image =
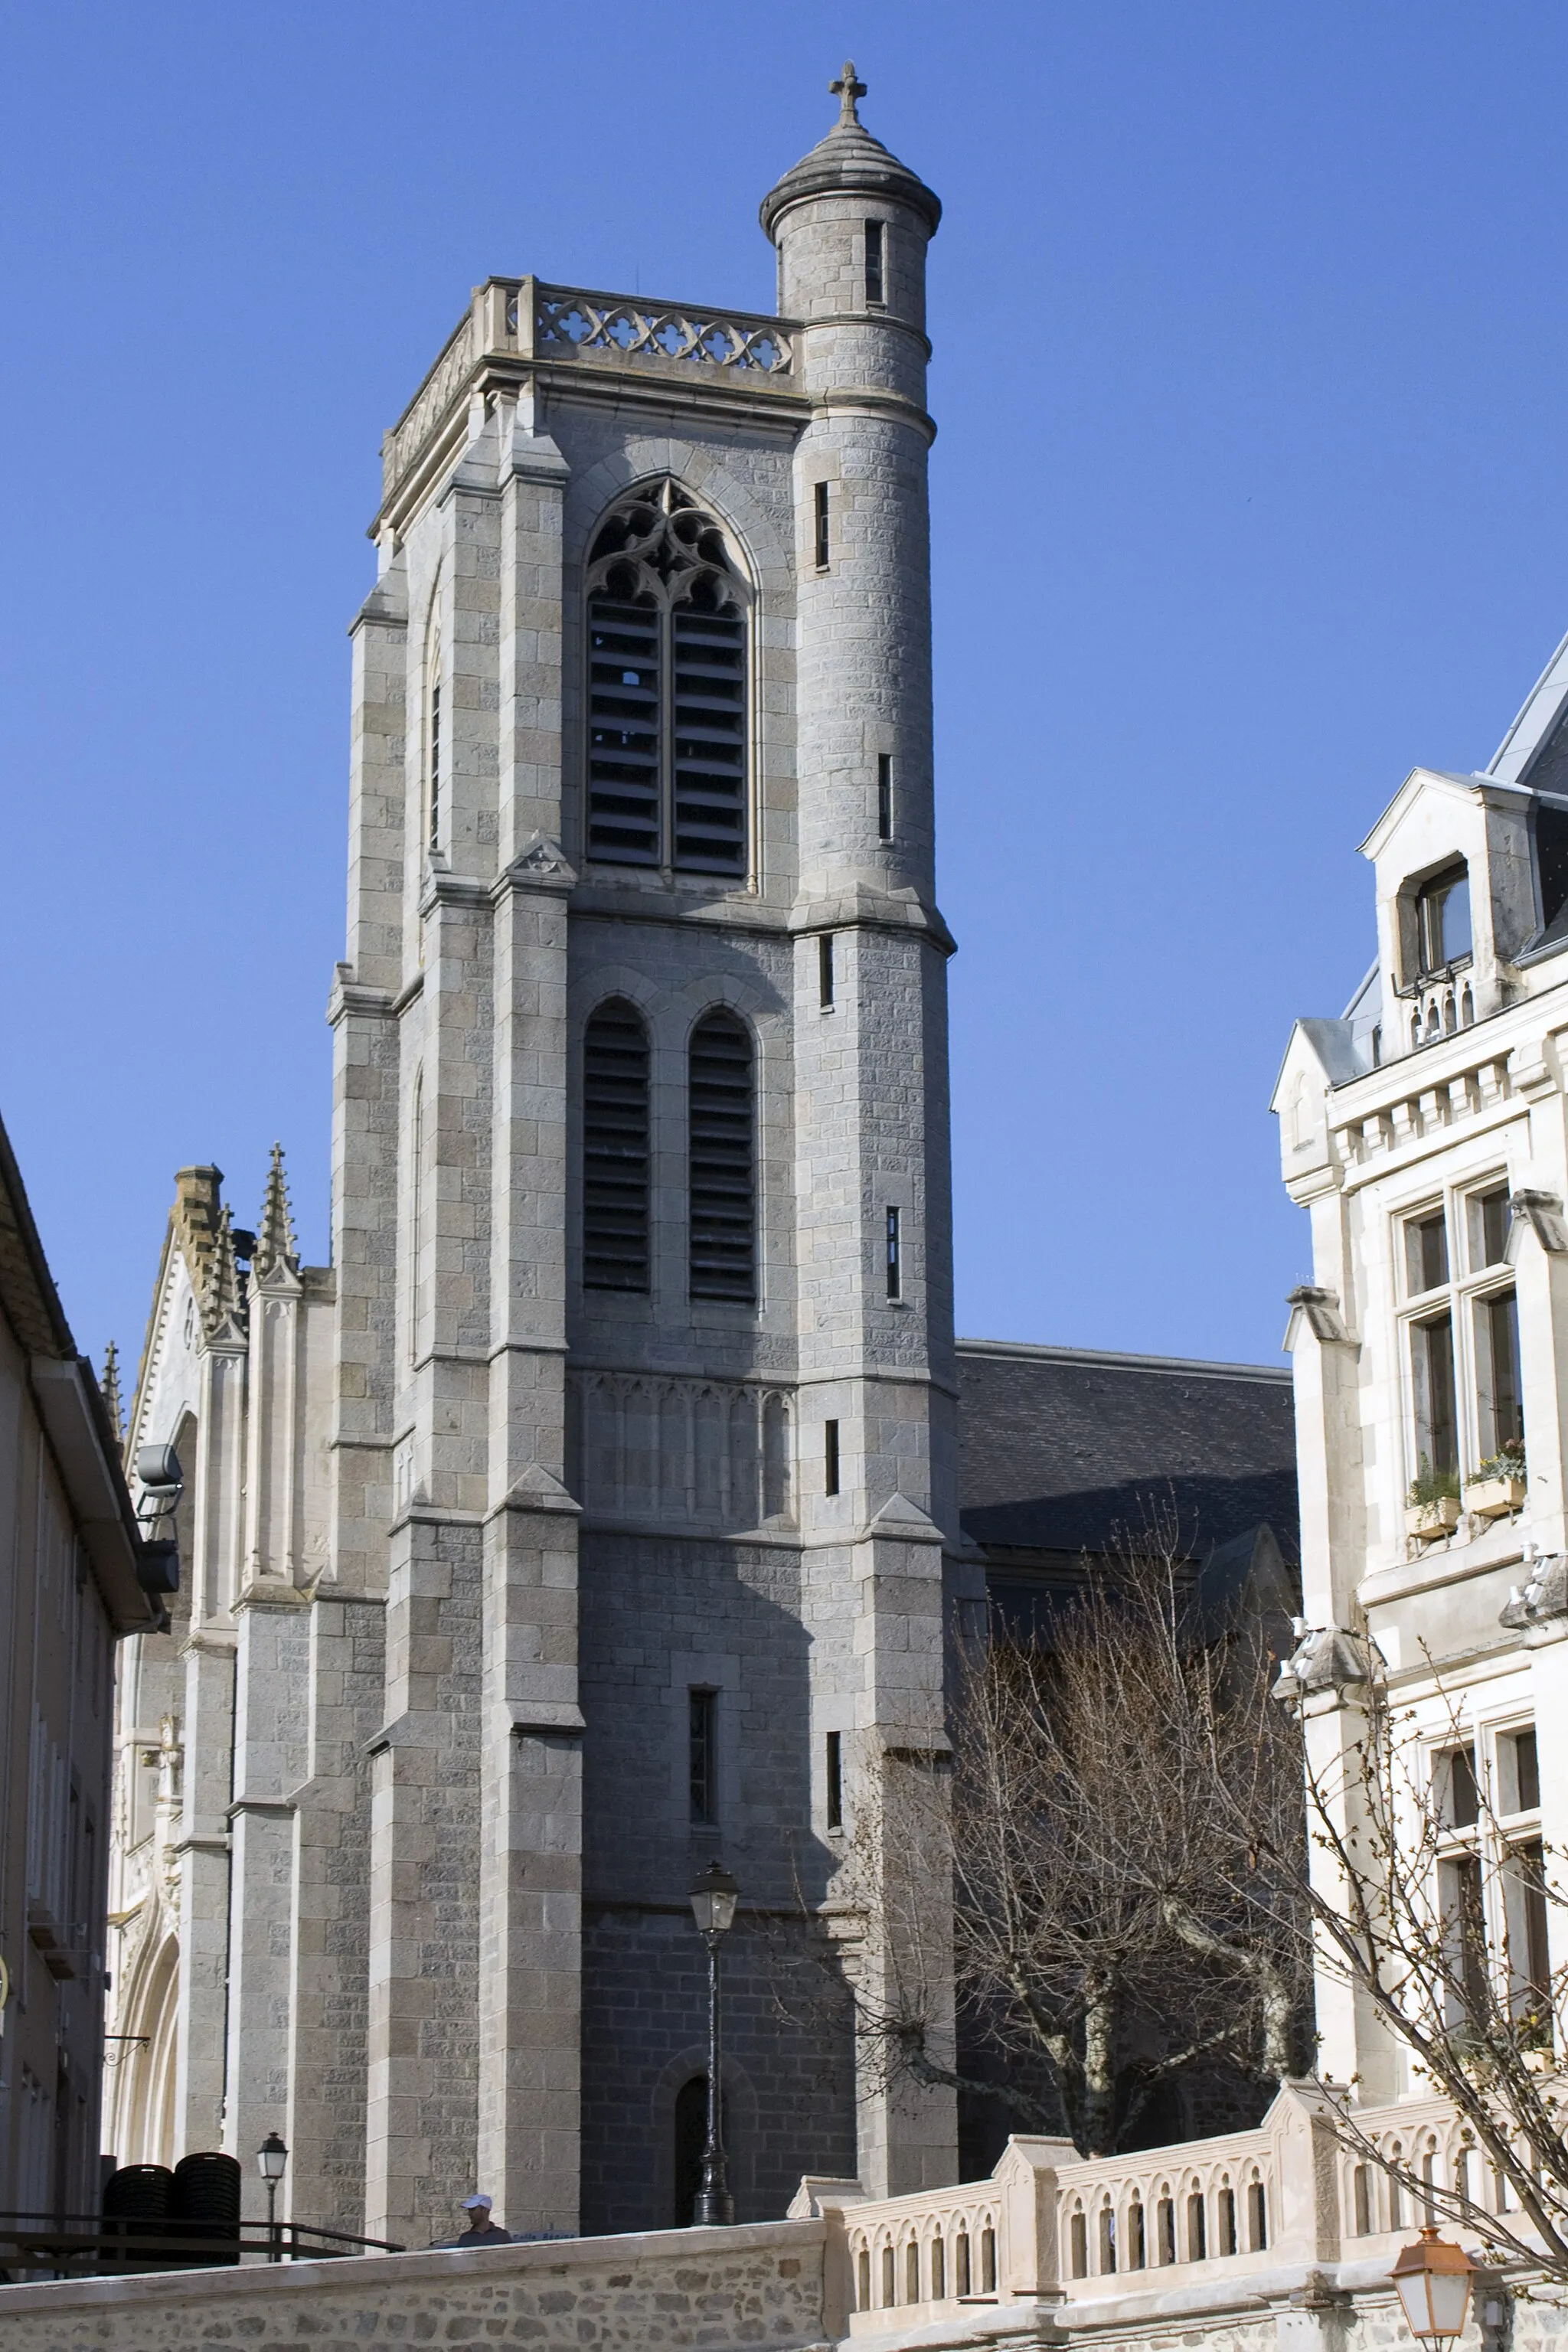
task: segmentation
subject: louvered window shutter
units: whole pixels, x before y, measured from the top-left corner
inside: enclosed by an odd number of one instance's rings
[[[728,1013],[714,1013],[700,1021],[691,1038],[689,1084],[689,1288],[692,1297],[752,1303],[756,1290],[753,1150],[753,1060],[751,1038],[743,1024]]]
[[[680,869],[742,875],[745,863],[745,623],[736,611],[711,612],[686,604],[674,614],[674,865]]]
[[[584,1041],[584,1282],[588,1288],[646,1292],[649,1286],[648,1178],[649,1167],[649,1057],[646,1030],[631,1005],[617,1000],[599,1008],[587,1024]]]
[[[615,862],[657,865],[659,857],[661,615],[650,599],[630,603],[597,594],[590,600],[589,783],[588,841],[591,856]]]

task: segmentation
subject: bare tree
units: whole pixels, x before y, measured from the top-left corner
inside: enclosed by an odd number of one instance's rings
[[[1403,2185],[1417,2208],[1471,2228],[1489,2247],[1568,2281],[1568,2144],[1561,2056],[1568,2030],[1568,1965],[1550,1966],[1549,1915],[1564,1904],[1555,1854],[1538,1839],[1510,1835],[1499,1799],[1458,1701],[1437,1685],[1447,1729],[1435,1740],[1412,1710],[1394,1705],[1377,1654],[1353,1636],[1316,1636],[1321,1673],[1306,1654],[1285,1677],[1286,1689],[1304,1697],[1336,1682],[1338,1703],[1352,1709],[1353,1736],[1315,1758],[1303,1741],[1311,1869],[1300,1871],[1301,1911],[1321,1979],[1348,1987],[1405,2047],[1419,2076],[1458,2111],[1469,2157],[1447,2185],[1415,2168],[1394,2137],[1366,2129],[1352,2098],[1359,2084],[1333,2085],[1341,2140]],[[1334,1672],[1327,1670],[1326,1642],[1340,1653]]]
[[[1100,2155],[1125,2144],[1155,2091],[1203,2058],[1224,2059],[1258,2080],[1300,2072],[1307,1979],[1302,1938],[1283,1916],[1299,1898],[1290,1857],[1303,1812],[1294,1738],[1267,1697],[1271,1665],[1254,1626],[1205,1610],[1171,1512],[1162,1513],[1059,1612],[1047,1639],[1013,1640],[998,1626],[959,1659],[950,1776],[889,1759],[862,1800],[854,1848],[882,1858],[882,1916],[867,1932],[883,1945],[874,1999],[858,1988],[860,2034],[913,2077],[999,2096],[1033,2128],[1067,2129],[1083,2153]],[[955,1890],[951,1961],[912,1903],[901,1919],[887,1855],[910,1856],[909,1886],[930,1885],[939,1858]],[[953,2015],[1005,2061],[998,2082],[959,2071]],[[853,1851],[837,1895],[854,1908],[858,1852]]]

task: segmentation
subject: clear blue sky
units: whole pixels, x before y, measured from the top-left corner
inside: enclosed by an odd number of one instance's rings
[[[948,210],[931,263],[942,901],[962,947],[952,970],[959,1328],[993,1336],[1276,1360],[1286,1288],[1307,1271],[1305,1227],[1280,1194],[1268,1096],[1293,1015],[1338,1013],[1371,955],[1370,875],[1353,847],[1413,762],[1483,762],[1568,619],[1563,91],[1568,15],[1561,5],[1164,0],[762,6],[268,2],[51,4],[7,11],[4,223],[4,896],[0,1099],[80,1345],[137,1351],[175,1166],[215,1159],[252,1215],[275,1134],[286,1143],[306,1254],[327,1251],[328,979],[342,945],[348,654],[343,627],[369,584],[378,442],[484,275],[525,270],[587,286],[770,308],[773,257],[754,221],[758,197],[831,123],[826,83],[849,51],[869,86],[867,123],[940,191]]]

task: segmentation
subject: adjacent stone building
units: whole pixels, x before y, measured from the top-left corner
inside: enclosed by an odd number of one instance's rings
[[[923,281],[938,199],[859,125],[850,68],[837,126],[763,205],[780,267],[777,316],[660,305],[511,277],[485,282],[385,446],[378,581],[355,623],[348,950],[331,991],[336,1066],[331,1266],[300,1265],[279,1159],[254,1232],[236,1229],[213,1168],[181,1172],[132,1417],[134,1443],[174,1444],[186,1470],[184,1586],[169,1633],[140,1641],[121,1682],[116,2030],[132,2034],[110,2141],[121,2162],[286,2137],[296,2215],[414,2244],[449,2233],[455,2202],[479,2181],[513,2229],[662,2227],[684,2216],[706,2059],[703,1955],[685,1899],[691,1877],[721,1853],[742,1889],[725,1961],[732,2178],[742,2219],[782,2214],[803,2172],[858,2178],[881,2196],[952,2180],[962,2164],[955,2099],[858,2067],[849,1991],[890,1959],[832,1885],[867,1780],[942,1759],[945,1634],[986,1601],[988,1567],[1026,1586],[1110,1539],[1140,1486],[1186,1480],[1185,1523],[1199,1550],[1289,1514],[1289,1391],[1282,1374],[955,1346],[952,1330],[943,926],[933,887]],[[973,1492],[962,1493],[956,1423],[973,1383],[988,1419],[1000,1379],[1016,1408],[1005,1450],[975,1442]],[[1196,1395],[1157,1434],[1091,1391]],[[935,1877],[900,1903],[940,1946],[952,1906]]]
[[[8,1139],[0,1128],[0,2210],[89,2212],[97,2210],[107,1927],[105,1907],[110,1820],[115,1643],[153,1623],[162,1605],[143,1590],[144,1553],[120,1462],[120,1433],[90,1367],[79,1354],[51,1277]]]

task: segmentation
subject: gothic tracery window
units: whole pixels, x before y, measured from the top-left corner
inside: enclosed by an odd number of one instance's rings
[[[747,871],[746,809],[748,764],[747,590],[721,525],[674,480],[667,478],[633,491],[615,507],[594,538],[588,573],[588,854],[595,860],[741,878]]]

